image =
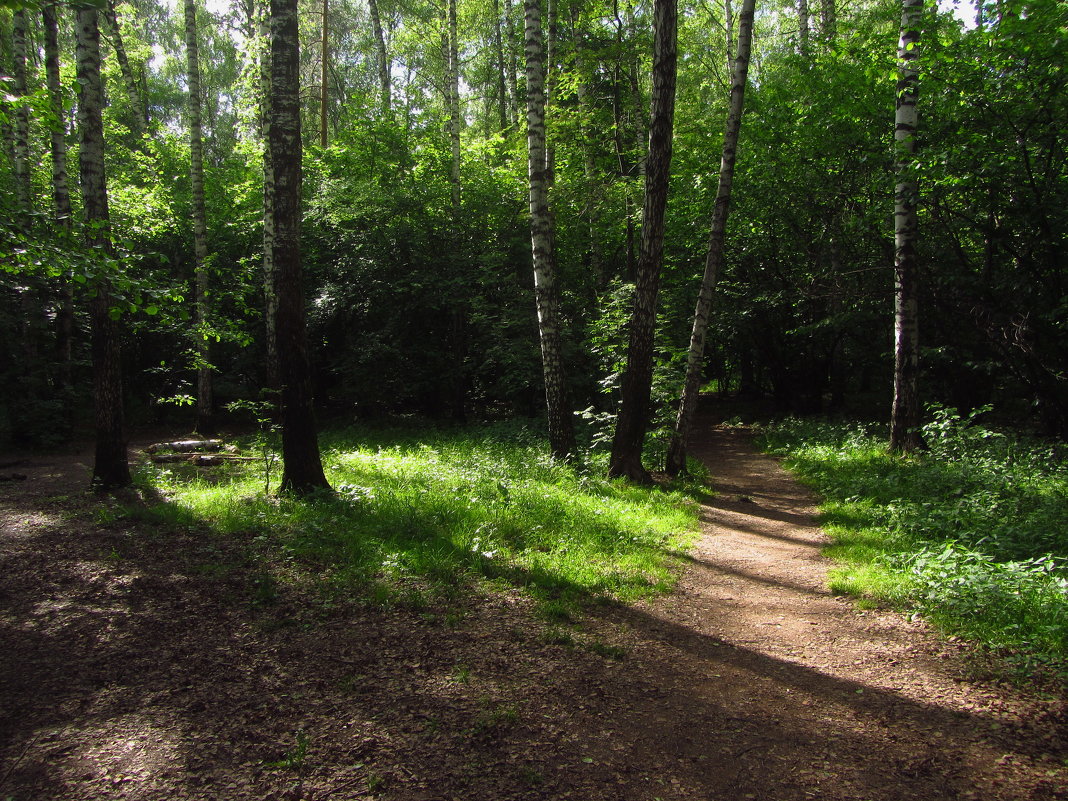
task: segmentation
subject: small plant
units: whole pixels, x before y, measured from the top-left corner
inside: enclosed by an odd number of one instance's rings
[[[626,654],[626,650],[621,647],[604,643],[597,640],[593,640],[586,644],[586,648],[593,653],[606,658],[616,660],[621,660],[625,658]]]
[[[468,684],[471,679],[471,671],[469,667],[465,665],[457,665],[453,672],[453,680],[460,684]]]
[[[309,742],[307,735],[301,730],[296,733],[296,743],[295,747],[284,755],[281,759],[264,763],[265,767],[276,769],[293,771],[298,773],[302,772],[305,766]]]
[[[367,777],[366,781],[368,792],[375,793],[381,790],[385,787],[386,781],[385,777],[374,771],[369,771]]]
[[[560,645],[570,647],[575,646],[575,639],[571,632],[556,627],[552,627],[547,630],[543,636],[544,643],[551,645]]]

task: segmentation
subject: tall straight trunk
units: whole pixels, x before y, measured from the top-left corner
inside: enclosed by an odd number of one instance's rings
[[[69,235],[72,230],[72,214],[66,161],[67,157],[65,119],[61,87],[58,34],[57,5],[56,0],[49,0],[41,7],[44,32],[45,67],[50,106],[55,119],[50,128],[50,151],[52,167],[52,191],[57,227]],[[67,389],[71,385],[72,351],[74,318],[73,283],[69,274],[61,276],[60,301],[57,317],[57,353],[60,364],[60,385]]]
[[[799,25],[799,48],[802,56],[808,56],[810,48],[811,24],[810,9],[808,0],[797,0],[797,9]]]
[[[77,10],[77,79],[79,87],[80,167],[81,189],[87,243],[89,247],[110,256],[114,255],[109,228],[109,215],[104,162],[104,147],[102,114],[103,102],[99,32],[96,8],[89,6]],[[110,313],[111,302],[110,283],[105,275],[95,281],[89,307],[90,314],[96,434],[96,444],[92,484],[102,489],[126,486],[131,480],[123,431],[122,388],[118,328]]]
[[[329,73],[329,0],[322,0],[323,5],[322,16],[321,59],[320,104],[320,147],[326,149],[328,142],[328,95]]]
[[[261,132],[263,148],[264,204],[263,249],[264,256],[263,273],[264,300],[265,372],[266,389],[275,394],[280,388],[278,348],[276,326],[277,314],[276,275],[274,260],[274,173],[271,156],[270,138],[271,122],[270,118],[271,98],[271,55],[270,0],[262,0],[259,16],[260,60],[260,96]]]
[[[119,66],[127,96],[134,114],[137,129],[134,133],[139,133],[149,125],[147,106],[142,97],[132,70],[124,44],[115,4],[115,0],[107,0],[104,12],[112,32],[112,45]]]
[[[383,114],[388,115],[391,108],[391,87],[390,66],[379,8],[377,0],[368,0],[373,33],[375,40],[377,56],[377,65],[381,96],[380,101]]]
[[[594,278],[595,293],[604,286],[604,268],[598,233],[598,193],[594,144],[596,135],[591,122],[593,112],[589,100],[589,90],[586,79],[587,71],[585,32],[581,28],[579,9],[573,3],[570,13],[575,45],[575,63],[577,75],[576,96],[579,112],[584,174],[586,182],[586,194],[584,210],[587,221],[589,244],[588,266]]]
[[[505,57],[501,27],[501,13],[500,0],[492,0],[493,25],[492,36],[496,73],[499,126],[502,132],[508,129],[511,123],[509,115],[509,101],[506,80],[506,68]]]
[[[653,353],[657,300],[662,262],[665,214],[670,173],[677,60],[677,0],[654,0],[654,45],[652,79],[651,117],[640,247],[634,305],[631,317],[627,364],[622,383],[621,403],[613,440],[609,471],[610,477],[626,477],[634,481],[647,482],[651,479],[641,460],[642,448],[648,424],[653,366]]]
[[[24,226],[28,225],[32,202],[29,133],[30,122],[29,109],[25,103],[20,103],[16,108],[14,130],[14,173],[16,198]],[[22,98],[29,94],[27,69],[28,47],[27,13],[25,9],[19,9],[12,12],[12,49],[15,85],[15,90],[18,97]]]
[[[460,157],[461,153],[460,140],[459,68],[458,57],[458,41],[457,0],[447,0],[447,94],[451,156],[451,200],[454,217],[458,219],[460,207]]]
[[[273,202],[269,211],[273,218],[272,252],[277,303],[276,331],[279,363],[283,464],[282,491],[303,495],[330,488],[322,468],[313,413],[311,373],[307,351],[300,240],[302,207],[300,194],[302,188],[298,17],[297,0],[271,0],[271,73],[269,147],[274,180]]]
[[[918,268],[916,247],[918,236],[918,219],[917,214],[918,186],[912,170],[916,150],[917,104],[919,89],[918,63],[920,35],[919,26],[923,11],[923,0],[904,0],[898,54],[898,77],[895,122],[896,169],[895,206],[895,355],[894,394],[891,419],[890,449],[909,453],[924,446],[920,431],[921,411],[918,390]]]
[[[577,452],[572,415],[566,390],[561,343],[559,304],[554,261],[552,220],[548,206],[549,167],[546,156],[545,111],[545,66],[543,60],[543,37],[540,0],[525,0],[525,41],[527,92],[527,127],[529,198],[535,290],[551,452],[555,457],[565,459],[573,457]]]
[[[197,412],[196,429],[201,435],[209,436],[215,434],[215,427],[210,340],[208,336],[209,314],[209,278],[207,264],[207,247],[201,107],[201,86],[195,0],[185,0],[184,7],[187,61],[188,109],[190,124],[190,169],[194,249],[195,313],[195,345],[197,357]]]
[[[519,55],[515,30],[516,24],[513,0],[504,0],[505,46],[508,67],[506,76],[510,107],[511,119],[518,124],[520,96],[519,85]]]
[[[739,17],[738,50],[731,72],[732,82],[721,160],[720,175],[706,254],[705,267],[694,316],[694,321],[688,355],[686,375],[675,428],[666,458],[666,471],[673,476],[685,471],[687,442],[697,406],[703,369],[705,344],[712,303],[722,264],[726,229],[751,51],[755,0],[744,0]]]
[[[835,0],[821,0],[820,12],[821,16],[821,36],[825,42],[832,42],[836,38],[837,18]]]

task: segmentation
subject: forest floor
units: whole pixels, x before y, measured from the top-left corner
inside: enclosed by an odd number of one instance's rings
[[[861,611],[829,593],[812,497],[770,458],[757,453],[746,430],[705,423],[693,450],[711,466],[717,495],[702,508],[702,529],[674,594],[637,605],[595,607],[569,626],[545,623],[522,592],[491,590],[444,614],[368,606],[329,607],[284,589],[265,603],[247,543],[194,529],[163,532],[113,515],[85,490],[89,450],[66,457],[31,457],[6,469],[28,477],[0,483],[0,799],[393,799],[397,801],[539,799],[646,801],[676,799],[887,799],[1068,799],[1068,715],[1063,697],[993,681],[960,644],[941,640],[922,623],[887,611]]]

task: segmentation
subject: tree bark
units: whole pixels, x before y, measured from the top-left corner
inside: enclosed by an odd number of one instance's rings
[[[32,202],[29,133],[30,118],[28,106],[24,103],[19,103],[15,110],[14,141],[14,171],[16,198],[23,224],[27,225],[32,209]],[[19,9],[12,12],[12,48],[15,85],[17,97],[22,98],[29,94],[27,69],[28,47],[27,13],[25,9]]]
[[[102,112],[103,98],[97,12],[94,7],[83,7],[77,11],[77,78],[80,89],[78,111],[81,136],[80,157],[81,192],[86,226],[86,240],[89,247],[110,258],[114,255],[110,237],[105,168]],[[101,490],[127,486],[131,481],[123,432],[123,414],[119,343],[117,324],[110,314],[110,284],[105,276],[95,281],[89,308],[90,313],[96,435],[96,444],[92,483]]]
[[[752,40],[755,0],[744,0],[739,17],[738,51],[731,70],[732,84],[721,161],[720,174],[705,262],[705,268],[698,297],[687,361],[686,375],[674,432],[667,454],[666,471],[673,476],[685,471],[687,442],[698,402],[703,365],[706,338],[712,303],[722,264],[726,229],[744,102]]]
[[[206,437],[215,434],[215,425],[210,340],[208,335],[209,319],[209,282],[204,180],[202,123],[201,114],[201,84],[195,0],[185,0],[184,7],[187,61],[188,109],[190,124],[190,169],[194,249],[195,313],[195,348],[197,356],[197,408],[196,431]]]
[[[124,45],[114,0],[107,0],[104,10],[105,15],[112,31],[112,45],[123,77],[123,81],[137,127],[134,132],[139,134],[149,125],[149,118],[146,104],[140,94]]]
[[[801,56],[808,56],[810,48],[811,24],[810,9],[808,0],[797,0],[797,8],[799,24],[799,48]]]
[[[621,403],[613,440],[609,471],[610,477],[626,477],[634,481],[649,483],[651,477],[642,464],[641,453],[648,423],[653,367],[653,351],[657,300],[663,253],[664,223],[670,173],[677,60],[677,0],[654,0],[654,40],[651,115],[641,238],[634,305],[631,317],[627,366],[623,377]]]
[[[574,458],[576,447],[573,419],[567,395],[562,356],[558,293],[555,272],[552,221],[548,203],[549,167],[547,157],[545,123],[545,68],[543,60],[543,37],[540,0],[525,0],[525,44],[527,87],[527,128],[530,223],[536,302],[546,399],[550,446],[553,456],[563,459]]]
[[[821,0],[820,10],[821,18],[821,35],[825,43],[832,43],[836,37],[837,17],[835,0]]]
[[[515,17],[513,0],[504,0],[505,44],[505,49],[508,65],[506,80],[509,94],[510,114],[512,120],[518,124],[520,96],[519,85],[519,55],[515,32]]]
[[[368,0],[373,33],[375,40],[377,55],[377,66],[380,86],[382,111],[384,115],[388,115],[391,108],[391,87],[390,64],[377,0]]]
[[[266,389],[274,394],[280,389],[279,364],[276,325],[277,316],[276,273],[274,261],[274,171],[271,156],[270,138],[271,124],[271,53],[270,0],[262,0],[259,19],[260,53],[260,90],[261,136],[263,145],[264,211],[263,243],[264,247],[263,281],[264,291],[265,377]]]
[[[57,227],[68,235],[72,233],[72,215],[66,159],[67,155],[65,120],[61,87],[58,34],[57,2],[50,0],[42,6],[44,36],[46,81],[52,113],[55,117],[54,124],[50,126],[50,151],[52,167],[52,191]],[[60,300],[57,316],[57,339],[56,344],[60,365],[60,385],[69,389],[71,382],[74,316],[73,283],[68,273],[61,277]]]
[[[279,362],[283,464],[282,491],[302,495],[330,489],[321,464],[313,412],[311,375],[307,351],[300,240],[301,222],[302,151],[300,118],[298,13],[296,0],[271,0],[271,104],[269,146],[274,182],[272,211],[274,226],[272,248],[277,304],[276,332]]]
[[[451,199],[454,218],[459,218],[461,185],[460,170],[461,163],[459,81],[457,0],[447,0],[447,94],[451,156]]]
[[[918,236],[918,219],[917,214],[918,186],[912,170],[916,149],[917,105],[919,86],[918,62],[920,33],[919,25],[923,11],[923,0],[903,0],[900,42],[898,52],[898,78],[895,122],[896,168],[897,180],[895,190],[895,355],[894,394],[891,418],[890,448],[894,451],[912,452],[925,446],[920,431],[921,413],[918,390],[918,268],[916,247]]]

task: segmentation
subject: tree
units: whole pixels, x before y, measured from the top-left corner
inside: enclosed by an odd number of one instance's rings
[[[368,0],[370,16],[376,49],[376,61],[381,95],[380,100],[383,115],[388,115],[391,108],[391,97],[392,93],[390,72],[391,66],[387,51],[385,37],[381,21],[379,6],[377,0]]]
[[[184,5],[188,87],[188,105],[190,136],[190,172],[192,199],[193,237],[194,241],[195,321],[197,384],[197,414],[196,429],[201,435],[209,436],[215,433],[211,352],[209,334],[209,280],[204,181],[203,144],[201,113],[201,85],[196,10],[196,0],[185,0]]]
[[[723,259],[725,236],[742,115],[751,49],[755,0],[744,0],[739,18],[738,49],[731,72],[732,78],[728,115],[724,137],[719,180],[705,262],[705,267],[695,313],[687,361],[686,375],[677,418],[666,461],[666,471],[673,477],[686,469],[686,445],[698,399],[703,368],[705,341],[713,299]]]
[[[657,303],[663,252],[665,214],[670,173],[677,60],[677,0],[654,0],[654,43],[652,77],[651,115],[641,236],[633,310],[631,316],[626,369],[623,378],[620,408],[613,439],[609,475],[647,483],[651,477],[640,461],[648,420],[653,368],[653,350]]]
[[[78,108],[80,134],[80,173],[87,245],[96,253],[98,260],[110,264],[114,257],[109,228],[108,200],[104,160],[104,142],[102,112],[103,102],[99,32],[96,8],[91,6],[77,10],[77,78],[80,89]],[[90,314],[96,432],[96,445],[92,485],[105,490],[128,485],[131,480],[123,431],[123,405],[118,326],[112,315],[110,283],[105,273],[95,281],[89,307]]]
[[[268,215],[272,221],[273,235],[269,244],[276,302],[275,334],[277,338],[283,466],[282,489],[299,495],[330,489],[321,464],[313,412],[312,387],[306,339],[300,235],[302,214],[301,191],[302,187],[298,12],[296,0],[271,0],[271,45],[269,133],[268,142],[273,189]]]
[[[525,0],[525,48],[527,64],[527,129],[530,226],[536,300],[551,452],[558,458],[565,459],[575,456],[576,446],[573,421],[565,382],[561,344],[559,303],[553,247],[553,230],[548,201],[549,172],[551,168],[547,160],[545,124],[545,72],[540,0]]]
[[[918,350],[918,273],[917,255],[918,221],[917,213],[918,187],[912,167],[916,151],[917,105],[919,85],[918,67],[920,31],[919,25],[923,11],[923,0],[903,0],[900,41],[898,51],[899,62],[895,122],[896,176],[894,217],[895,223],[895,348],[894,393],[891,420],[890,449],[909,453],[923,446],[920,424],[921,410],[917,386],[919,369]]]

